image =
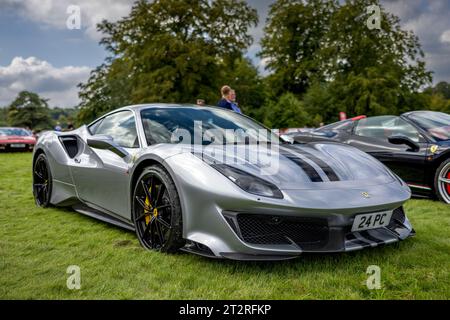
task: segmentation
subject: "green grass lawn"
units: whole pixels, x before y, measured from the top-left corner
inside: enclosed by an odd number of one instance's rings
[[[417,232],[417,236],[399,244],[346,254],[305,255],[298,259],[286,262],[260,263],[246,262],[218,261],[187,254],[169,255],[145,251],[140,246],[134,234],[64,209],[40,209],[35,206],[31,190],[31,154],[0,154],[0,299],[434,299],[450,299],[450,206],[439,203],[423,200],[413,200],[407,203],[406,210]],[[366,268],[371,265],[378,265],[381,269],[381,290],[368,290],[366,286]],[[69,290],[66,285],[67,275],[66,270],[71,264],[81,267],[81,290]]]

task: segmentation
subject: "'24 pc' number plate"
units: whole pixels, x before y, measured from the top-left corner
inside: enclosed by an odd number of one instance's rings
[[[370,214],[364,214],[356,216],[353,224],[352,231],[353,232],[357,231],[361,231],[375,229],[387,226],[390,222],[393,212],[394,211],[384,211],[386,212],[381,212]]]

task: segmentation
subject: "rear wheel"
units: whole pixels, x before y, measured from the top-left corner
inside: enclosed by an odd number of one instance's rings
[[[48,207],[50,204],[52,189],[52,177],[47,159],[45,154],[40,154],[36,159],[33,165],[33,193],[36,204],[41,207]]]
[[[450,204],[450,159],[447,159],[447,160],[443,162],[439,168],[437,169],[435,177],[435,187],[436,193],[439,199],[444,202],[448,204]]]
[[[162,167],[156,165],[146,168],[137,181],[133,196],[133,201],[132,214],[137,236],[141,244],[147,249],[165,252],[175,252],[184,246],[185,242],[182,236],[182,215],[180,202],[178,194],[172,179]]]

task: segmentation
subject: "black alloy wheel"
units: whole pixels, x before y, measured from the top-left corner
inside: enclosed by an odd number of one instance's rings
[[[52,190],[52,177],[46,156],[44,154],[40,154],[36,159],[33,166],[33,193],[35,201],[38,206],[46,208],[50,205],[51,196]]]
[[[167,172],[161,167],[156,165],[145,169],[137,181],[133,196],[133,219],[137,235],[141,244],[147,249],[165,252],[175,252],[179,249],[184,246],[185,242],[182,238],[182,218],[180,201],[173,181]]]

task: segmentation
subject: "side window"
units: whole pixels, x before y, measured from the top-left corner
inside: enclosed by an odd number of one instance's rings
[[[374,117],[360,120],[357,125],[355,129],[355,134],[361,136],[375,138],[379,139],[386,140],[391,136],[396,135],[403,135],[407,137],[416,142],[422,141],[423,139],[417,129],[413,126],[404,120],[399,117],[391,116],[384,116],[380,117]]]
[[[136,129],[136,125],[134,116],[131,111],[124,111],[116,113],[104,118],[103,120],[98,126],[95,131],[95,135],[108,135],[112,137],[117,144],[123,147],[128,148],[139,148],[139,142]]]

